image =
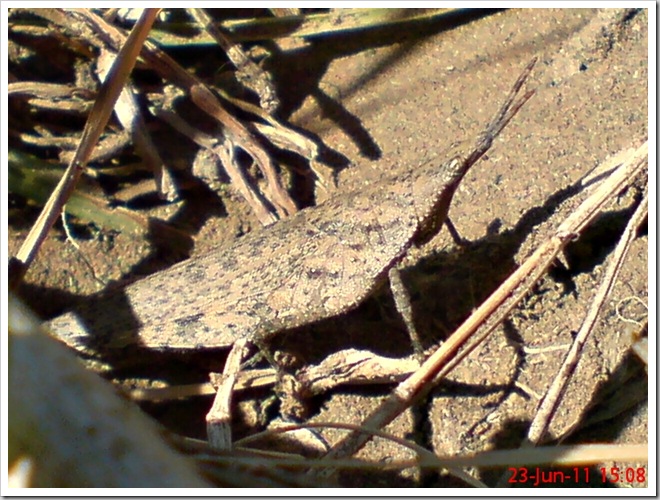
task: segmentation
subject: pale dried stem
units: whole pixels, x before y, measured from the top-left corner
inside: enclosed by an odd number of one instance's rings
[[[142,388],[134,389],[129,391],[131,399],[138,401],[166,401],[176,399],[198,396],[208,396],[216,394],[216,389],[222,382],[222,374],[210,373],[211,382],[192,384],[175,385],[170,387],[148,388]],[[276,370],[272,368],[265,368],[263,369],[245,370],[239,372],[235,384],[234,391],[237,392],[244,390],[270,386],[274,385],[278,380],[278,375]]]
[[[237,446],[243,446],[270,435],[294,431],[300,429],[321,429],[328,428],[371,433],[375,436],[394,442],[405,448],[416,451],[420,456],[412,460],[397,460],[374,463],[353,459],[335,459],[330,463],[325,459],[315,461],[303,460],[297,457],[285,458],[273,461],[278,465],[302,468],[319,469],[331,465],[344,469],[361,469],[376,468],[382,471],[417,467],[450,469],[461,467],[486,467],[541,466],[547,465],[566,466],[591,465],[614,459],[624,462],[633,462],[648,461],[648,444],[593,444],[565,445],[542,447],[533,449],[493,450],[478,453],[446,456],[434,454],[416,444],[383,431],[366,430],[352,424],[325,422],[291,424],[250,436],[237,442]],[[470,477],[465,479],[474,486],[484,487],[484,484]]]
[[[27,98],[29,104],[34,107],[43,109],[77,113],[86,113],[91,109],[92,103],[95,93],[87,89],[68,84],[59,84],[31,81],[13,82],[7,84],[7,96],[23,96]]]
[[[73,158],[75,154],[74,149],[79,144],[79,139],[73,137],[51,136],[37,136],[25,133],[21,133],[17,135],[23,143],[40,147],[56,147],[61,149],[58,156],[61,162],[69,163]],[[107,134],[99,139],[95,148],[88,159],[88,163],[105,161],[115,156],[120,151],[131,143],[130,135],[125,130],[118,133]]]
[[[240,45],[231,40],[230,35],[224,33],[221,27],[213,21],[203,8],[193,8],[188,10],[196,21],[203,26],[206,31],[221,47],[237,69],[237,76],[239,81],[247,87],[252,89],[259,95],[261,107],[270,114],[274,112],[280,104],[273,84],[268,73],[264,71],[245,54]]]
[[[541,442],[544,437],[577,365],[584,347],[595,326],[606,300],[609,296],[634,239],[639,225],[648,214],[648,194],[646,194],[627,225],[623,234],[616,247],[610,264],[581,327],[559,371],[555,377],[538,409],[529,429],[527,438],[522,446],[533,446]]]
[[[17,263],[15,275],[11,277],[13,284],[19,283],[37,253],[49,230],[60,215],[62,209],[71,195],[99,138],[107,123],[119,95],[127,80],[159,9],[145,9],[129,36],[125,39],[118,56],[106,80],[103,84],[87,120],[78,148],[66,171],[42,211],[16,256]]]
[[[452,465],[447,466],[441,463],[443,459],[421,446],[407,439],[398,437],[387,432],[379,430],[380,431],[368,431],[375,437],[379,437],[388,440],[408,449],[415,451],[418,457],[414,462],[409,462],[401,468],[417,468],[422,461],[444,470],[448,470],[454,475],[473,487],[478,488],[487,488],[485,484],[462,470]],[[237,442],[237,446],[243,446],[247,444],[257,442],[262,439],[276,434],[291,433],[302,430],[334,428],[361,432],[366,430],[358,426],[352,424],[321,422],[300,424],[287,424],[244,438]],[[318,468],[326,465],[326,459],[311,462],[311,467]],[[386,466],[382,463],[378,463],[377,468],[383,471]],[[368,468],[370,463],[360,462],[363,468]],[[393,468],[399,468],[398,464]],[[305,466],[310,466],[309,462]]]
[[[160,155],[152,140],[145,123],[136,98],[136,94],[132,84],[128,81],[120,94],[115,107],[115,115],[125,129],[131,136],[137,150],[145,163],[154,175],[157,192],[161,198],[171,201],[175,200],[178,196],[172,175]],[[115,58],[110,51],[102,49],[97,62],[97,71],[102,81],[106,78],[110,67]]]
[[[207,425],[208,442],[213,449],[220,450],[229,450],[232,448],[231,439],[231,399],[234,385],[238,376],[243,358],[247,348],[247,339],[243,338],[234,343],[225,363],[222,379],[217,391],[213,404],[206,417]]]

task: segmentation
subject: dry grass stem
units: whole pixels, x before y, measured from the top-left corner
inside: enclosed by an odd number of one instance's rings
[[[535,445],[541,442],[560,403],[561,399],[580,358],[583,348],[595,326],[606,300],[609,296],[641,222],[648,214],[648,193],[642,201],[631,218],[614,252],[612,259],[595,297],[580,329],[560,369],[548,390],[530,426],[526,441],[523,446]]]
[[[214,23],[210,16],[206,13],[204,9],[194,8],[189,11],[197,22],[204,27],[204,29],[223,49],[238,71],[237,74],[238,79],[247,87],[256,92],[260,99],[261,108],[270,114],[274,113],[279,106],[279,100],[273,83],[269,74],[264,71],[246,55],[242,48],[225,34],[220,26]]]
[[[10,278],[14,284],[19,282],[36,255],[49,230],[60,215],[62,208],[68,201],[101,134],[104,129],[113,110],[115,103],[133,68],[141,48],[160,9],[146,9],[121,49],[108,77],[102,86],[87,121],[76,153],[55,190],[48,201],[17,254],[16,259],[20,264],[16,269],[16,274]]]
[[[115,114],[126,131],[128,131],[138,152],[153,173],[155,179],[157,192],[161,198],[172,201],[179,197],[172,176],[160,155],[147,130],[146,125],[138,104],[135,90],[130,82],[127,82],[118,99],[115,108]],[[102,49],[97,62],[97,68],[102,82],[106,78],[115,56],[109,51]]]

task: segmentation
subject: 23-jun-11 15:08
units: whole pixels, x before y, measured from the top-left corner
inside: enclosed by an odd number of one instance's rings
[[[576,467],[572,469],[572,474],[567,471],[558,470],[552,471],[542,470],[538,467],[531,469],[524,467],[510,467],[511,476],[508,483],[532,486],[538,486],[542,484],[563,484],[567,482],[584,483],[589,483],[593,472],[589,467],[580,468]],[[635,468],[629,467],[623,469],[615,466],[607,468],[602,466],[600,469],[600,478],[603,484],[609,483],[620,484],[626,483],[631,484],[635,483],[640,484],[646,482],[646,469],[642,467]]]

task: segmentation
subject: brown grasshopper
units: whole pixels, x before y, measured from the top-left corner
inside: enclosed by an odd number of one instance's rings
[[[501,108],[465,155],[434,159],[411,170],[393,172],[373,185],[334,196],[318,206],[302,210],[294,216],[240,238],[233,244],[183,262],[124,287],[110,289],[90,297],[67,313],[48,322],[47,326],[54,335],[76,350],[103,353],[133,345],[160,350],[228,348],[238,341],[253,341],[265,338],[282,330],[295,328],[349,311],[365,300],[405,256],[411,246],[424,244],[440,231],[445,222],[453,195],[466,173],[490,148],[494,140],[535,91],[529,91],[516,99],[534,64],[534,59],[523,70]]]
[[[233,244],[183,262],[122,288],[113,288],[90,297],[67,313],[48,322],[50,331],[70,346],[80,350],[105,351],[135,344],[154,349],[190,349],[230,347],[238,338],[257,338],[343,313],[359,305],[403,258],[410,246],[424,244],[439,231],[446,220],[452,197],[465,174],[489,149],[497,136],[534,92],[530,90],[515,103],[515,98],[533,67],[533,60],[519,77],[504,104],[478,139],[473,149],[467,155],[432,160],[409,171],[393,173],[370,187],[342,193],[315,207],[305,209],[290,218],[242,237]]]

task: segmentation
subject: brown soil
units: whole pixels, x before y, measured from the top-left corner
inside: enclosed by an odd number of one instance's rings
[[[382,33],[337,37],[275,56],[274,76],[281,89],[284,110],[293,124],[318,136],[344,167],[338,174],[338,191],[375,179],[394,164],[413,167],[459,140],[473,140],[501,103],[521,69],[534,55],[540,58],[527,86],[538,92],[506,129],[486,158],[470,171],[455,197],[450,214],[462,237],[471,242],[458,250],[445,231],[406,261],[405,280],[413,298],[416,317],[429,348],[454,329],[586,196],[581,189],[567,189],[590,170],[623,149],[639,146],[648,136],[648,12],[587,9],[518,9],[459,19],[456,25]],[[556,372],[565,350],[524,353],[523,348],[560,346],[570,343],[593,299],[609,256],[635,203],[633,190],[626,192],[565,256],[566,269],[558,268],[490,339],[464,362],[424,402],[397,418],[386,430],[444,454],[516,447],[520,442],[539,400]],[[647,443],[646,374],[638,361],[629,357],[629,327],[614,311],[618,302],[633,296],[648,304],[647,235],[639,235],[566,394],[550,434],[557,439],[572,429],[568,442]],[[366,347],[390,355],[406,355],[411,351],[386,290],[352,314],[293,333],[281,342],[310,348],[293,350],[306,362],[343,347]],[[67,299],[66,293],[87,294],[100,287],[60,233],[50,237],[27,278],[23,296],[43,314],[52,314],[56,307],[44,307],[44,297]],[[259,225],[245,203],[234,194],[223,194],[203,223],[188,222],[196,234],[193,256]],[[83,241],[82,248],[100,278],[108,280],[148,269],[142,265],[151,248],[119,234],[111,240]],[[317,402],[312,420],[358,423],[388,394],[389,386],[339,390]],[[387,473],[346,475],[343,484],[359,486],[441,486],[461,484],[443,476]],[[175,429],[203,436],[203,415],[212,400],[198,400],[150,410],[167,422],[178,422]],[[393,443],[375,440],[358,455],[379,462],[413,457]],[[294,192],[301,204],[320,203],[327,195],[323,190],[305,191],[305,182],[297,182]],[[20,215],[10,218],[10,255],[14,252],[27,231]],[[479,475],[489,485],[497,483],[502,469]],[[598,465],[588,486],[603,486]],[[330,443],[339,438],[338,430],[323,432]],[[159,214],[166,219],[174,214],[175,206]],[[641,402],[630,394],[641,387]],[[614,401],[625,403],[610,414]],[[587,426],[594,415],[603,421]],[[619,486],[644,486],[635,482]]]

